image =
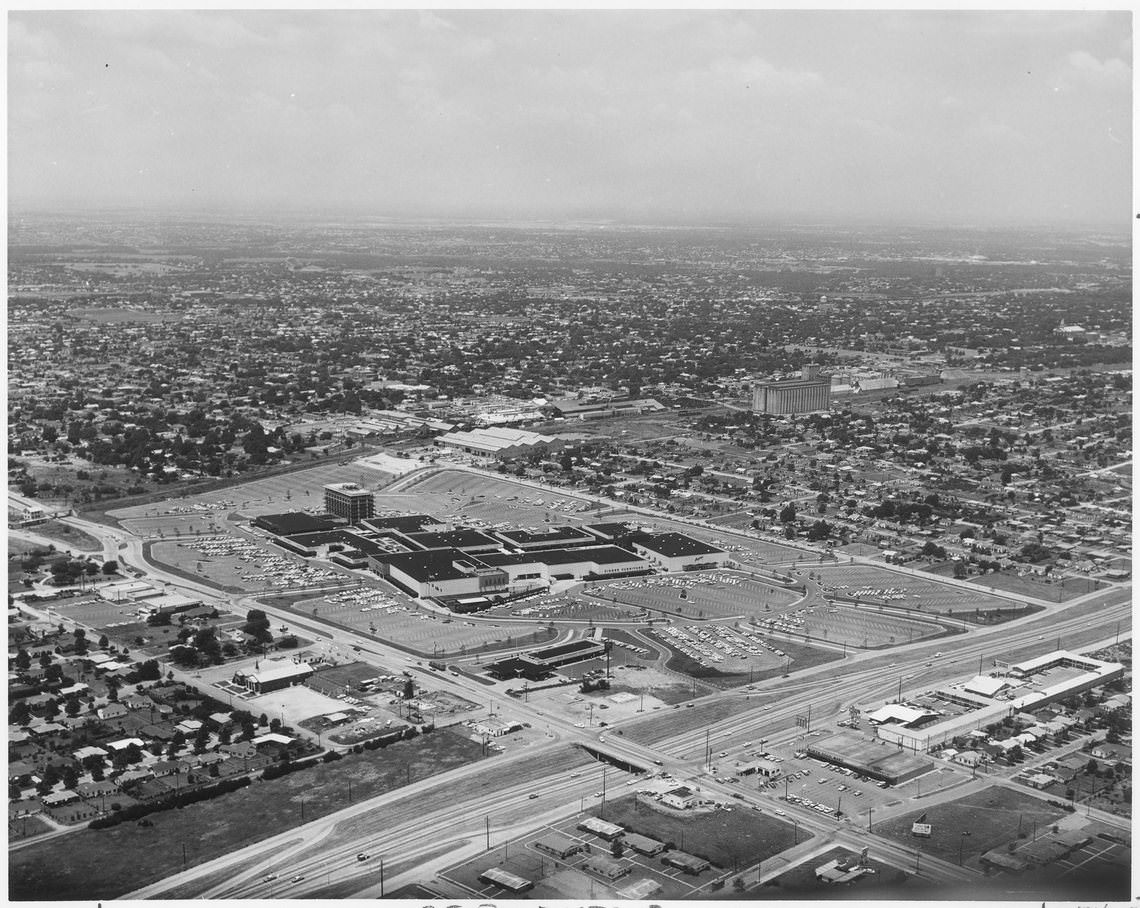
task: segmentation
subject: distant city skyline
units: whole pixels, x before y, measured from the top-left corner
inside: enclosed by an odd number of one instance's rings
[[[8,15],[8,148],[10,209],[110,208],[247,213],[275,210],[338,212],[382,218],[501,218],[676,223],[868,220],[987,225],[1044,224],[1130,229],[1132,210],[1132,19],[1121,11],[426,11],[18,11]]]

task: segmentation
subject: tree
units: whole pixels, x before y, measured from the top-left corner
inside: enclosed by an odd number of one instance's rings
[[[31,662],[30,654],[25,650],[21,648],[18,649],[15,661],[16,668],[21,671],[26,671],[30,668]]]
[[[28,724],[31,720],[31,714],[27,704],[23,699],[15,701],[8,717],[8,724],[16,726],[23,726]]]
[[[114,558],[103,563],[101,570],[104,575],[112,575],[118,572],[118,562]]]
[[[790,502],[779,511],[779,521],[784,524],[792,523],[796,519],[797,513],[796,508],[794,503]]]
[[[953,575],[955,579],[966,579],[968,576],[968,571],[966,565],[963,561],[956,561],[953,570]]]
[[[620,838],[616,838],[612,841],[611,848],[611,854],[616,859],[620,859],[624,853],[624,846]]]
[[[808,541],[815,542],[829,538],[832,532],[832,526],[823,520],[818,520],[807,530],[807,537]]]
[[[946,549],[931,541],[927,541],[922,548],[921,553],[924,557],[939,559],[945,559],[947,555]]]

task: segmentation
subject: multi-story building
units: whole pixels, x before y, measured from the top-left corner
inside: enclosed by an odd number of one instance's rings
[[[328,513],[345,518],[352,524],[375,516],[375,506],[373,493],[353,483],[341,483],[325,486],[325,508]]]
[[[753,390],[753,411],[771,415],[805,414],[828,409],[830,404],[831,383],[829,377],[821,376],[818,365],[808,364],[802,371],[800,379],[758,383]]]

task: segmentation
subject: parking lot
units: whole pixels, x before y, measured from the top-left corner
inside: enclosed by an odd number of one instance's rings
[[[844,566],[821,566],[814,568],[824,592],[873,604],[880,604],[938,615],[952,615],[965,618],[976,610],[1014,609],[1016,603],[992,595],[983,590],[974,590],[872,566],[848,565]]]
[[[730,571],[710,571],[680,575],[673,574],[620,580],[591,586],[587,592],[589,596],[653,611],[658,611],[698,619],[711,619],[731,617],[758,617],[773,609],[778,610],[788,607],[800,598],[800,594],[780,587],[759,582]]]

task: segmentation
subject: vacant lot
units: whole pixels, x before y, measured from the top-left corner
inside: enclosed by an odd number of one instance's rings
[[[1064,810],[1051,807],[1040,799],[1008,789],[995,786],[955,801],[924,807],[890,820],[873,824],[875,832],[952,863],[958,863],[960,852],[963,864],[978,868],[978,857],[992,849],[1005,847],[1007,843],[1018,841],[1019,832],[1031,837],[1035,824],[1040,832],[1066,815]],[[911,826],[922,814],[926,814],[926,822],[932,826],[931,838],[913,837]]]
[[[62,900],[115,898],[183,869],[184,849],[187,866],[199,864],[243,846],[414,781],[480,759],[480,746],[446,729],[380,750],[351,756],[267,782],[259,782],[218,799],[151,815],[151,829],[128,823],[105,830],[84,830],[12,852],[8,861],[11,899]]]
[[[49,520],[29,528],[30,532],[56,540],[73,549],[83,552],[102,552],[102,546],[96,538],[85,532],[58,520]]]

